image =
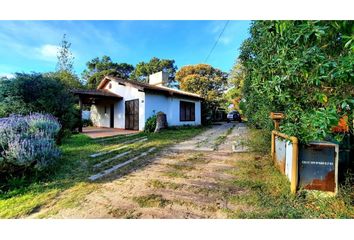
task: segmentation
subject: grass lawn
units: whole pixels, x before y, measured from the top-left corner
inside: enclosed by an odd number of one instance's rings
[[[300,190],[296,195],[290,195],[290,184],[285,176],[280,173],[274,166],[268,151],[269,147],[269,138],[259,136],[264,136],[264,132],[260,130],[252,130],[249,145],[260,152],[251,153],[255,156],[248,156],[247,159],[235,161],[235,171],[229,171],[234,175],[233,185],[242,189],[243,194],[237,194],[229,197],[229,201],[235,204],[246,206],[238,210],[229,212],[230,218],[354,218],[354,186],[349,183],[342,185],[336,197],[330,197],[320,192]]]
[[[124,158],[102,166],[102,170],[116,164],[140,153],[151,147],[157,147],[156,152],[167,146],[192,137],[202,132],[205,128],[183,127],[179,128],[166,130],[160,133],[153,134],[141,133],[132,137],[123,136],[115,137],[103,142],[98,142],[82,134],[74,135],[64,141],[61,147],[62,153],[62,158],[54,167],[46,172],[45,176],[32,176],[25,178],[17,178],[5,183],[7,188],[0,193],[0,218],[20,218],[25,217],[40,210],[42,206],[50,207],[50,211],[43,215],[37,217],[47,217],[58,212],[58,210],[77,206],[86,195],[100,186],[101,182],[92,182],[88,181],[88,177],[95,173],[93,166],[97,163],[101,161],[117,154],[117,151],[97,158],[89,158],[89,155],[98,151],[109,150],[122,146],[121,143],[130,139],[140,138],[144,136],[148,136],[148,141],[130,144],[120,151],[132,150],[131,154],[126,155]],[[144,158],[125,167],[116,174],[123,175],[144,163]]]

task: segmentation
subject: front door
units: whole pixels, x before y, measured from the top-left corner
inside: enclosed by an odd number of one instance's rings
[[[137,99],[133,100],[127,101],[125,103],[125,129],[135,130],[139,130],[139,100]]]
[[[110,107],[110,128],[114,128],[114,104],[111,104]]]

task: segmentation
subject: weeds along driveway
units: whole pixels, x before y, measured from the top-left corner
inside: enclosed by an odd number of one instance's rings
[[[164,147],[153,154],[143,158],[105,177],[99,181],[85,183],[69,188],[39,209],[37,213],[31,214],[29,218],[354,218],[353,194],[353,186],[343,190],[337,198],[322,198],[307,192],[300,191],[296,196],[291,196],[288,179],[276,169],[268,153],[260,151],[269,149],[269,142],[267,138],[259,137],[263,134],[261,130],[248,129],[242,124],[224,124],[214,126],[206,131],[190,133],[180,143]],[[182,134],[182,131],[172,132],[154,136],[160,140],[150,140],[146,144],[156,147],[171,139],[171,135],[176,139],[176,134]],[[248,150],[241,144],[247,138],[247,146],[258,149],[258,152],[244,152]],[[238,144],[234,148],[237,152],[231,152],[235,140]],[[136,144],[131,149],[139,148]]]
[[[210,129],[189,140],[180,143],[161,151],[154,156],[145,158],[145,166],[136,168],[126,175],[122,177],[119,173],[111,175],[105,178],[94,191],[85,196],[83,200],[71,207],[64,207],[51,212],[51,206],[29,217],[78,218],[227,218],[230,211],[246,206],[235,205],[227,200],[232,196],[244,191],[232,184],[234,177],[233,173],[235,166],[235,160],[249,158],[250,154],[233,154],[231,142],[235,140],[235,136],[242,137],[239,132],[244,132],[244,124],[226,123],[219,125],[215,125]],[[61,198],[70,198],[70,193],[61,195]]]

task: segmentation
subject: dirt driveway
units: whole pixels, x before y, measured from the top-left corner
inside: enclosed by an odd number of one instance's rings
[[[215,126],[190,140],[178,144],[164,150],[151,159],[146,159],[149,164],[121,178],[100,184],[99,189],[88,194],[78,207],[62,209],[53,218],[227,218],[229,212],[241,207],[233,205],[227,201],[227,196],[238,194],[241,190],[232,184],[232,175],[229,171],[235,171],[234,163],[241,158],[246,159],[249,154],[234,153],[232,146],[235,140],[243,139],[247,130],[243,123],[226,123]]]

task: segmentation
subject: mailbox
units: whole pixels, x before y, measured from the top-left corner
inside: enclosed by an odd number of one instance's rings
[[[279,130],[279,124],[280,120],[284,118],[284,114],[279,112],[275,113],[277,112],[271,112],[270,114],[270,118],[273,120],[275,128],[275,130]]]

